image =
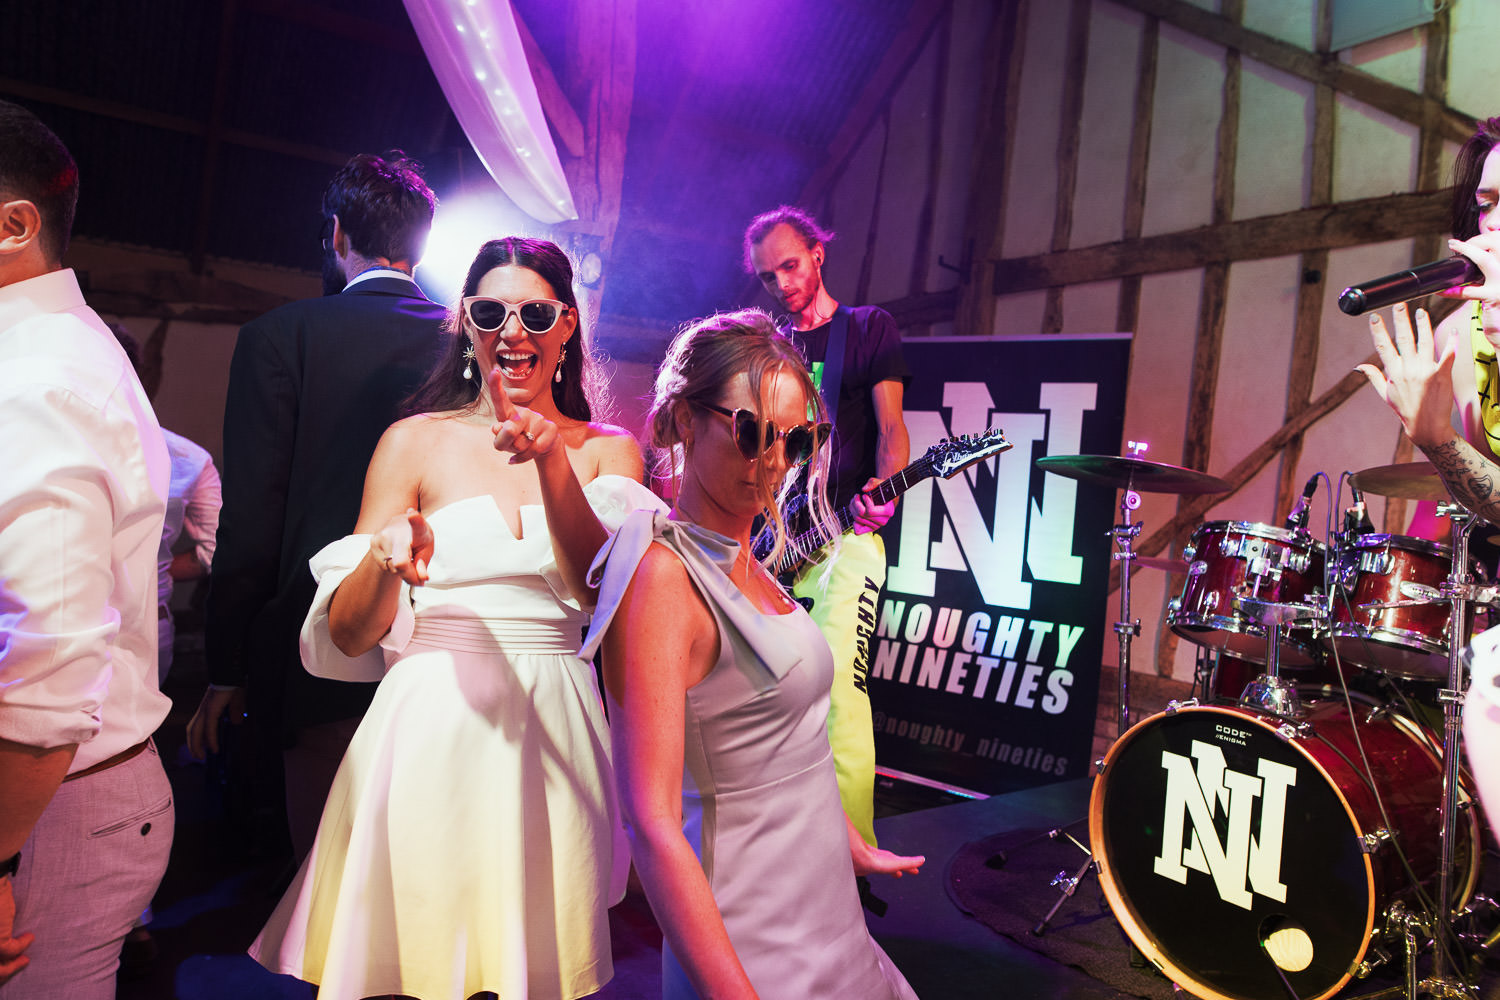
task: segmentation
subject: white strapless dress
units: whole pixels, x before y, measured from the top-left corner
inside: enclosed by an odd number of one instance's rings
[[[390,992],[430,1000],[462,1000],[482,991],[535,1000],[577,998],[597,991],[612,975],[606,910],[622,896],[628,865],[613,783],[608,735],[594,669],[575,655],[589,617],[567,591],[555,565],[543,508],[521,507],[522,537],[515,537],[489,495],[454,502],[427,515],[436,539],[427,585],[404,589],[398,615],[378,648],[359,658],[346,658],[329,641],[326,614],[333,590],[368,551],[369,535],[349,536],[326,547],[310,562],[320,588],[302,634],[303,661],[313,674],[381,683],[341,765],[323,814],[315,846],[249,953],[266,968],[320,984],[319,1000],[349,1000]],[[611,531],[636,507],[664,508],[648,490],[623,476],[603,476],[584,488],[590,503]]]

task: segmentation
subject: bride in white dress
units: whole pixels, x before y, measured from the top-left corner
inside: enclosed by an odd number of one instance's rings
[[[628,859],[619,830],[607,732],[593,668],[575,656],[593,599],[583,579],[592,556],[631,509],[660,506],[643,486],[640,446],[627,432],[590,421],[577,308],[567,256],[547,241],[512,238],[487,242],[469,270],[460,307],[449,320],[455,343],[412,402],[419,413],[396,423],[384,435],[371,462],[356,533],[328,546],[311,561],[320,588],[301,635],[304,664],[316,675],[382,681],[340,768],[323,814],[315,847],[250,952],[262,965],[319,984],[321,1000],[400,994],[427,1000],[460,1000],[488,990],[502,997],[575,998],[596,992],[612,975],[606,910],[623,892]]]

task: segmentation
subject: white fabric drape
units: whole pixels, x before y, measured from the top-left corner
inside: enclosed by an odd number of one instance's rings
[[[552,223],[577,218],[575,205],[549,131],[508,0],[404,0],[408,15],[449,104],[479,158],[507,196],[522,210],[541,222]]]

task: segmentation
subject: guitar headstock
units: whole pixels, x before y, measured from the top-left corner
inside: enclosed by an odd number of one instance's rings
[[[935,475],[947,478],[975,463],[1008,450],[1014,446],[1005,438],[1002,428],[993,428],[980,434],[968,434],[944,439],[928,448],[923,458],[931,465]]]

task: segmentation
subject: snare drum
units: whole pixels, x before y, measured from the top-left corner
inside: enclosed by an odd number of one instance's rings
[[[1329,630],[1324,642],[1335,643],[1339,657],[1374,671],[1410,679],[1447,679],[1449,670],[1447,640],[1451,605],[1440,597],[1451,567],[1452,547],[1419,538],[1379,533],[1360,535],[1338,551],[1335,561],[1335,590],[1331,604]],[[1469,636],[1473,623],[1473,608],[1470,604],[1462,635]]]
[[[1442,773],[1440,750],[1428,729],[1381,708],[1355,702],[1353,717],[1342,699],[1307,702],[1304,717],[1292,721],[1240,706],[1182,708],[1146,718],[1118,740],[1105,757],[1090,800],[1090,835],[1102,886],[1114,914],[1137,947],[1175,982],[1197,997],[1240,1000],[1286,997],[1278,967],[1297,997],[1318,1000],[1334,995],[1360,968],[1373,937],[1383,934],[1390,903],[1415,894],[1396,849],[1431,892],[1438,878]],[[1467,902],[1477,882],[1479,862],[1477,816],[1462,791],[1453,884],[1455,908]],[[1368,778],[1361,765],[1361,746],[1370,766]],[[1274,933],[1270,951],[1260,943]]]
[[[1232,606],[1235,596],[1252,596],[1269,602],[1297,604],[1322,591],[1326,547],[1309,535],[1264,524],[1235,521],[1211,521],[1198,526],[1182,556],[1190,564],[1182,593],[1170,603],[1166,621],[1184,639],[1261,665],[1267,662],[1268,627],[1245,618]],[[1288,668],[1309,667],[1315,662],[1317,645],[1309,631],[1291,628],[1284,630],[1279,665]]]

